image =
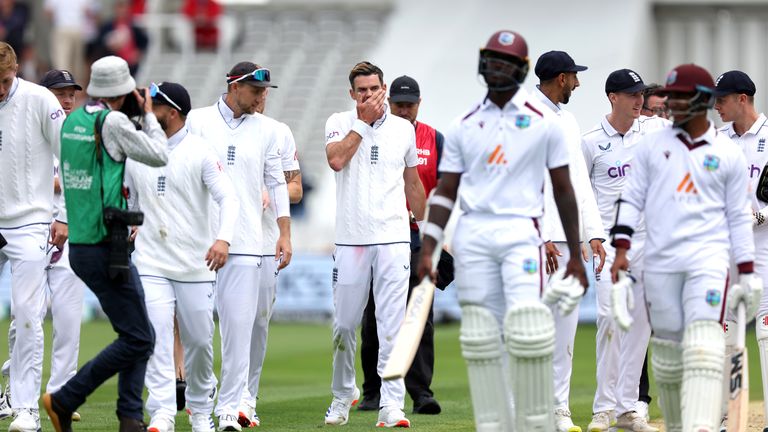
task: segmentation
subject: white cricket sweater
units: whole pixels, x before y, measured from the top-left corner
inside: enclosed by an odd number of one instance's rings
[[[65,114],[55,96],[47,89],[36,84],[17,78],[6,100],[0,103],[0,228],[8,229],[31,224],[42,223],[48,224],[52,220],[55,203],[53,188],[53,158],[60,155],[60,133]],[[62,207],[62,213],[57,216],[59,220],[67,221]]]
[[[215,105],[192,110],[187,117],[187,123],[190,133],[201,136],[212,145],[224,169],[234,185],[240,204],[240,209],[229,254],[261,256],[263,248],[262,217],[263,212],[262,199],[262,191],[265,187],[270,190],[271,198],[277,208],[277,217],[290,217],[288,194],[278,149],[279,133],[279,122],[257,113],[250,115],[245,114],[236,119],[232,118],[232,112],[221,97]],[[213,227],[218,231],[218,222]]]
[[[170,154],[168,164],[162,167],[152,167],[127,159],[125,178],[132,206],[140,208],[145,214],[144,223],[140,228],[136,240],[136,250],[132,257],[140,275],[158,276],[184,282],[215,281],[215,273],[207,269],[205,261],[206,253],[216,238],[231,242],[233,226],[238,212],[238,201],[231,182],[223,172],[210,145],[201,138],[188,133],[183,129],[169,139]],[[212,196],[221,203],[222,230],[215,237],[211,230]]]

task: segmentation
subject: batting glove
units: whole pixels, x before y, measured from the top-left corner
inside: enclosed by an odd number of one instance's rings
[[[562,316],[567,316],[572,312],[580,302],[584,292],[584,288],[574,276],[564,277],[565,272],[565,268],[561,266],[551,277],[544,292],[543,298],[543,302],[551,306],[557,305]]]
[[[761,300],[763,289],[763,283],[761,278],[754,273],[740,274],[738,283],[731,286],[729,290],[727,301],[728,307],[735,313],[740,302],[744,302],[746,308],[747,320],[751,319],[755,317]]]
[[[634,309],[634,293],[632,288],[635,281],[633,277],[624,271],[620,271],[617,283],[612,285],[611,294],[611,307],[614,319],[617,324],[622,330],[627,331],[630,327],[633,321],[630,311]]]

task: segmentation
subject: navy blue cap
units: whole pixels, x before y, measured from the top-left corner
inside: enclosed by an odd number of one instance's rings
[[[639,74],[629,69],[620,69],[611,73],[606,80],[605,89],[606,94],[613,93],[633,93],[641,91],[644,91],[649,88],[643,81]]]
[[[724,96],[730,94],[745,94],[749,96],[755,96],[756,88],[754,83],[746,73],[737,70],[733,70],[724,73],[717,78],[715,82],[715,92],[716,96]]]
[[[159,91],[151,98],[154,104],[166,105],[176,109],[183,115],[186,116],[191,109],[191,100],[188,92],[181,84],[170,82],[164,82],[157,84]]]
[[[418,103],[420,98],[420,91],[419,86],[415,79],[405,75],[395,79],[389,87],[391,102],[403,102]]]
[[[568,72],[578,72],[587,70],[587,66],[576,65],[572,57],[563,51],[550,51],[541,55],[537,61],[534,71],[537,77],[542,81],[546,81],[556,77],[561,73]]]
[[[76,83],[70,72],[66,70],[58,70],[54,69],[49,71],[45,74],[40,82],[40,85],[49,89],[69,87],[74,87],[78,90],[82,90],[82,87]]]

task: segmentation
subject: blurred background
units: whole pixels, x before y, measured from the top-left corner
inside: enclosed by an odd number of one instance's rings
[[[91,61],[111,53],[127,59],[140,86],[163,81],[181,82],[191,93],[193,108],[212,104],[225,90],[225,74],[237,61],[250,60],[270,69],[278,88],[270,90],[266,114],[290,125],[296,139],[305,185],[304,202],[292,209],[295,259],[280,277],[275,319],[328,319],[332,313],[331,278],[335,205],[335,182],[324,156],[324,124],[330,113],[352,109],[347,76],[352,65],[366,59],[383,68],[386,82],[406,73],[420,83],[422,98],[419,120],[443,131],[453,118],[484,97],[485,89],[477,74],[478,51],[496,29],[516,30],[527,39],[532,70],[524,86],[532,90],[537,81],[532,69],[539,55],[550,50],[564,50],[589,70],[579,73],[580,85],[566,108],[576,115],[583,132],[595,125],[610,108],[603,89],[609,72],[625,67],[637,71],[647,83],[663,83],[666,72],[678,64],[696,62],[716,76],[728,70],[739,69],[749,74],[757,85],[756,104],[759,112],[768,102],[768,92],[764,91],[768,70],[768,0],[679,0],[585,1],[547,0],[536,2],[509,0],[223,0],[0,0],[0,38],[10,43],[18,53],[21,77],[36,82],[50,68],[68,69],[85,88]],[[451,287],[436,298],[436,319],[454,319],[459,316],[454,292]],[[0,317],[9,312],[9,266],[0,275]],[[594,296],[587,295],[581,309],[581,320],[594,321]],[[94,297],[88,296],[83,314],[88,318],[99,314]]]

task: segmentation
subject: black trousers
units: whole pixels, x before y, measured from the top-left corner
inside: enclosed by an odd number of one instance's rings
[[[420,344],[411,367],[405,378],[406,389],[411,398],[415,401],[426,396],[432,397],[433,393],[430,388],[432,380],[434,367],[434,335],[433,310],[431,307]],[[369,399],[380,394],[381,379],[377,372],[378,354],[379,349],[375,313],[375,306],[372,289],[363,315],[361,329],[361,361],[364,374],[363,391],[363,396]],[[419,254],[417,250],[412,252],[411,259],[411,273],[409,281],[409,299],[412,290],[420,281],[415,273]]]
[[[649,387],[648,364],[648,354],[646,349],[645,358],[642,369],[639,386],[639,396],[638,400],[650,404],[652,399],[649,394]]]

